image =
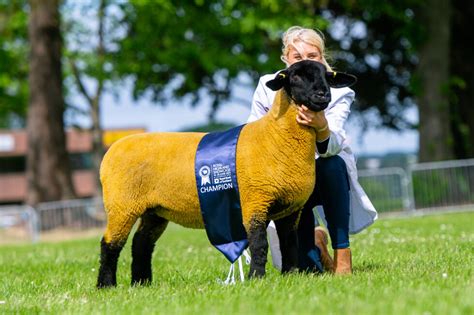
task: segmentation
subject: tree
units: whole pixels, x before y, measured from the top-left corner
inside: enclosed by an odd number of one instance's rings
[[[118,1],[100,1],[99,8],[114,6],[113,12],[118,13],[110,28],[118,30],[122,35],[115,38],[104,31],[104,43],[87,52],[78,49],[67,54],[75,70],[76,82],[94,80],[95,93],[83,92],[86,100],[94,108],[100,108],[100,97],[108,82],[118,86],[117,76],[132,80],[134,97],[151,96],[156,103],[165,104],[189,98],[194,104],[210,94],[212,109],[209,115],[212,121],[217,109],[225,101],[239,99],[232,92],[234,87],[241,84],[242,73],[254,81],[248,85],[255,86],[259,74],[272,72],[284,66],[280,59],[280,35],[288,26],[296,24],[317,28],[328,34],[327,39],[336,69],[355,73],[360,78],[357,87],[357,99],[352,111],[363,114],[377,112],[378,121],[366,121],[366,127],[387,127],[399,130],[418,128],[420,132],[420,159],[424,160],[471,157],[474,152],[474,118],[472,90],[466,87],[473,81],[471,56],[472,48],[464,43],[470,42],[468,30],[472,27],[473,5],[461,0],[447,2],[425,2],[420,0],[406,0],[383,2],[370,0],[313,2],[304,0],[288,1],[267,0],[257,3],[247,0],[144,1],[140,0]],[[419,124],[405,115],[406,109],[419,106]],[[88,10],[97,10],[100,24],[108,14],[99,14],[107,11],[90,6]],[[85,40],[93,41],[100,36],[101,27],[97,27],[95,34]],[[434,26],[439,27],[450,38],[439,37]],[[441,54],[445,63],[436,62],[426,63]],[[446,12],[432,8],[444,3]],[[66,34],[78,34],[77,29],[70,28]],[[436,82],[430,77],[434,74],[440,76]],[[433,99],[445,106],[435,107]],[[429,48],[444,45],[440,51]],[[2,93],[0,81],[0,99]]]
[[[28,147],[27,156],[27,178],[28,186],[27,203],[33,205],[45,201],[73,198],[74,192],[66,149],[63,117],[64,111],[64,103],[62,89],[61,47],[60,18],[58,10],[59,0],[30,0],[30,16],[28,28],[30,46],[29,73],[29,87],[30,95],[27,122]]]
[[[451,1],[430,1],[404,0],[393,2],[376,2],[369,0],[330,2],[329,9],[335,20],[343,21],[345,33],[336,39],[340,44],[340,54],[343,58],[343,68],[358,75],[359,81],[357,87],[358,101],[355,108],[362,112],[377,109],[380,119],[380,125],[399,130],[410,128],[419,128],[419,161],[441,160],[466,157],[463,153],[469,131],[467,114],[461,118],[459,113],[469,111],[470,106],[456,106],[455,101],[461,93],[453,93],[456,86],[459,90],[465,85],[469,70],[465,71],[463,76],[455,75],[450,65],[459,61],[451,56],[457,55],[463,63],[463,69],[472,69],[472,63],[466,50],[455,41],[458,46],[451,46],[450,33],[463,38],[466,29],[470,29],[468,19],[456,19],[456,23],[451,17]],[[405,110],[416,105],[419,112],[419,124],[415,125],[404,117]],[[461,7],[467,8],[458,1],[458,15],[466,16],[468,14],[460,13]],[[363,27],[365,34],[359,35],[353,30]]]
[[[449,56],[450,44],[450,23],[451,15],[450,0],[427,0],[421,8],[420,13],[422,23],[426,28],[426,38],[423,42],[419,51],[419,64],[417,69],[420,80],[421,90],[418,97],[418,107],[420,114],[419,128],[420,138],[419,161],[431,161],[451,159],[453,155],[453,144],[451,135],[450,120],[451,114],[448,95],[450,72],[450,60]]]
[[[70,18],[68,22],[68,37],[71,41],[66,54],[71,70],[71,76],[74,78],[75,86],[72,90],[76,90],[85,100],[88,107],[88,115],[91,119],[92,147],[92,162],[96,185],[96,195],[101,196],[101,187],[99,171],[104,152],[103,135],[100,112],[101,103],[101,99],[104,93],[106,83],[112,81],[113,77],[108,59],[110,54],[108,47],[114,39],[113,27],[114,19],[112,15],[106,16],[107,10],[113,3],[112,1],[100,0],[97,7],[90,3],[86,8],[90,11],[95,11],[96,15],[93,19],[97,24],[96,30],[87,25],[91,23],[87,16],[83,22],[78,19]],[[65,3],[65,9],[78,10],[74,6],[78,4],[73,3]],[[94,81],[93,87],[88,89],[85,80]],[[107,25],[110,31],[105,30]]]
[[[417,127],[411,120],[407,120],[404,114],[407,108],[415,106],[411,78],[411,74],[415,71],[418,61],[416,47],[419,40],[420,30],[416,22],[415,13],[419,1],[413,0],[387,1],[383,2],[367,0],[330,2],[327,7],[315,13],[329,15],[331,23],[329,46],[334,55],[336,69],[353,73],[357,75],[359,79],[356,86],[357,96],[353,109],[362,114],[373,111],[377,112],[378,121],[372,120],[366,124],[373,128],[382,126],[397,130],[403,130]]]
[[[312,15],[314,7],[306,1],[296,1],[291,5],[284,5],[279,1],[266,1],[262,2],[218,0],[210,1],[147,1],[132,0],[120,6],[124,14],[122,26],[128,33],[118,42],[119,48],[114,55],[114,63],[117,70],[122,76],[132,78],[135,98],[151,95],[152,100],[160,104],[165,104],[173,100],[189,98],[194,105],[206,94],[211,97],[211,121],[220,104],[229,99],[234,86],[240,84],[239,75],[245,74],[253,79],[252,87],[260,74],[281,69],[284,65],[279,58],[281,45],[280,36],[283,29],[289,26],[299,18],[299,22],[316,27],[324,28],[327,24],[324,17]],[[245,100],[245,104],[249,104],[250,100]]]
[[[452,117],[451,122],[454,150],[456,158],[470,158],[474,157],[474,76],[474,62],[471,60],[474,55],[474,47],[471,43],[472,39],[471,31],[474,23],[474,2],[470,1],[456,0],[451,2],[451,6],[450,53],[450,74],[451,72],[449,95],[451,113]]]

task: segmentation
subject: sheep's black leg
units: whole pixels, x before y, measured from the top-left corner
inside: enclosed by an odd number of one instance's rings
[[[253,219],[251,222],[248,234],[249,247],[251,255],[251,260],[250,269],[248,277],[250,278],[259,277],[263,277],[265,274],[265,266],[267,261],[268,245],[266,233],[266,222],[261,222],[257,220]]]
[[[98,280],[97,284],[97,288],[103,288],[107,287],[116,286],[116,278],[117,262],[121,251],[124,245],[115,245],[112,243],[106,243],[103,237],[101,243],[101,247],[100,266]]]
[[[280,247],[282,259],[282,267],[281,272],[284,273],[296,271],[298,270],[298,247],[297,224],[300,211],[298,211],[284,218],[275,221],[275,225],[280,243]]]
[[[166,228],[168,221],[163,218],[156,215],[153,210],[149,210],[142,215],[140,225],[134,236],[132,246],[132,285],[141,285],[150,284],[152,281],[152,269],[151,265],[152,255],[156,241],[162,234]]]
[[[99,274],[97,284],[97,288],[101,288],[113,286],[116,286],[116,278],[117,264],[120,252],[125,244],[131,229],[138,218],[139,217],[129,213],[126,215],[119,215],[117,213],[108,213],[108,220],[106,230],[101,242],[101,252]]]

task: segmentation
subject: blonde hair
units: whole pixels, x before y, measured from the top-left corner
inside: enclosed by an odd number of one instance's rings
[[[324,36],[319,30],[310,29],[299,26],[292,26],[284,33],[282,37],[282,41],[283,45],[282,50],[281,60],[288,66],[287,56],[289,52],[290,46],[292,46],[296,48],[295,43],[298,42],[303,42],[312,46],[316,47],[319,51],[321,55],[321,61],[326,67],[328,71],[333,71],[331,67],[328,63],[326,59]]]

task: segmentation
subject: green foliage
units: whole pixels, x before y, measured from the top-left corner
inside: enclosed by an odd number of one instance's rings
[[[96,30],[92,22],[97,22],[98,2],[92,1],[79,2],[65,1],[62,6],[64,49],[66,60],[66,95],[77,90],[71,76],[70,61],[75,62],[82,75],[90,79],[110,82],[108,88],[116,86],[118,78],[132,78],[135,98],[141,97],[150,92],[156,102],[167,105],[172,99],[190,96],[194,103],[200,100],[204,92],[210,94],[213,110],[231,97],[232,86],[239,84],[238,75],[244,73],[255,80],[264,73],[274,72],[284,66],[280,59],[280,34],[290,26],[297,25],[321,29],[329,35],[328,28],[335,21],[343,22],[343,36],[335,38],[328,37],[328,44],[334,54],[336,68],[354,72],[360,76],[358,87],[358,108],[363,111],[376,106],[381,113],[383,124],[398,128],[404,128],[401,112],[390,107],[401,109],[409,99],[409,82],[405,79],[414,66],[411,60],[413,54],[412,39],[419,33],[414,22],[413,9],[420,1],[406,0],[393,3],[367,0],[359,1],[324,2],[317,4],[311,1],[280,1],[268,0],[259,2],[227,0],[197,1],[144,1],[140,0],[120,1],[108,0],[106,4],[107,21],[104,36],[104,50],[112,53],[98,54],[94,44],[97,39]],[[0,25],[7,26],[0,29],[0,41],[7,43],[0,46],[0,99],[5,105],[1,107],[0,117],[5,117],[7,113],[16,112],[20,117],[25,115],[27,93],[26,0],[2,5],[6,14],[0,15]],[[352,31],[355,25],[362,22],[367,26],[367,35],[362,38]],[[368,55],[381,60],[381,65],[376,69],[370,67],[366,61]],[[397,102],[384,101],[387,94],[397,88]],[[380,88],[372,89],[375,81]]]
[[[164,104],[174,97],[179,98],[189,95],[195,104],[201,97],[204,90],[212,96],[212,103],[214,110],[221,103],[229,98],[233,84],[238,84],[238,74],[246,73],[256,80],[262,73],[273,72],[284,67],[279,58],[281,45],[280,40],[281,33],[290,25],[301,24],[324,29],[327,23],[323,17],[313,14],[315,8],[306,1],[294,1],[283,4],[279,1],[262,1],[264,2],[218,0],[210,1],[152,2],[132,0],[120,6],[124,13],[123,26],[127,34],[120,42],[115,58],[115,66],[123,76],[131,76],[134,81],[134,96],[139,97],[151,91],[154,101]]]
[[[105,314],[392,314],[472,314],[474,310],[473,292],[474,236],[472,228],[474,213],[463,213],[400,219],[381,219],[374,226],[351,238],[353,254],[354,276],[336,277],[328,275],[293,274],[282,276],[267,263],[267,275],[264,279],[249,281],[231,286],[223,286],[216,281],[225,278],[229,265],[223,256],[209,244],[204,231],[187,229],[171,224],[156,245],[153,261],[153,284],[148,287],[130,287],[131,238],[121,254],[118,266],[118,288],[97,291],[95,286],[99,262],[99,236],[89,239],[56,243],[0,247],[0,312],[7,314]]]
[[[232,98],[233,87],[244,84],[254,87],[257,79],[261,74],[273,72],[285,66],[280,59],[280,36],[289,26],[298,25],[321,29],[326,35],[326,41],[336,70],[355,73],[359,79],[355,87],[357,97],[353,112],[378,112],[378,121],[361,120],[366,128],[382,125],[400,130],[418,127],[405,117],[405,110],[415,105],[414,98],[422,93],[422,82],[414,74],[418,61],[418,51],[427,34],[425,26],[419,19],[426,2],[419,0],[384,1],[370,0],[316,1],[300,0],[282,1],[190,0],[184,1],[105,0],[107,20],[105,26],[103,50],[97,48],[97,19],[100,1],[62,1],[63,36],[65,44],[65,95],[78,94],[70,66],[73,61],[87,82],[103,82],[107,91],[117,92],[123,87],[121,80],[128,79],[132,84],[135,98],[152,96],[152,100],[160,104],[175,104],[174,100],[189,99],[195,104],[210,95],[212,108],[211,119],[220,104]],[[12,117],[25,117],[28,93],[27,82],[27,59],[26,24],[28,9],[26,0],[10,1],[0,0],[0,128],[11,124]],[[459,156],[467,156],[473,146],[469,141],[472,127],[468,118],[469,94],[465,92],[469,76],[464,73],[453,73],[448,89],[453,109],[453,128],[457,129],[457,137],[453,140],[460,151]],[[462,10],[463,4],[457,0],[453,5],[457,30],[469,29],[470,16]],[[458,72],[462,67],[470,75],[470,59],[468,55],[460,59],[469,66],[451,67]],[[461,56],[465,48],[453,49],[452,56]],[[253,79],[253,83],[241,82],[242,74]],[[454,38],[462,33],[453,29]],[[467,40],[459,40],[454,43],[463,43]]]
[[[28,87],[28,65],[27,24],[26,1],[0,1],[0,128],[5,128],[16,125],[23,127],[27,109]]]
[[[355,88],[357,92],[357,100],[353,108],[362,113],[376,109],[379,117],[378,121],[363,121],[368,127],[383,126],[399,130],[415,128],[414,124],[405,118],[404,111],[415,103],[412,84],[412,75],[418,63],[417,50],[419,43],[424,40],[422,25],[417,21],[419,8],[423,2],[419,0],[386,1],[366,0],[357,1],[330,1],[327,9],[331,14],[330,22],[338,22],[338,31],[330,44],[336,42],[336,46],[331,45],[338,56],[335,63],[337,68],[355,74],[359,79]]]
[[[64,1],[61,8],[61,12],[63,20],[63,34],[65,39],[64,56],[65,85],[68,95],[82,95],[84,104],[78,106],[78,97],[74,100],[67,98],[71,109],[88,108],[86,113],[92,116],[93,106],[100,107],[100,100],[104,91],[115,93],[121,88],[114,68],[111,62],[111,51],[116,49],[116,41],[122,36],[118,27],[120,10],[116,3],[121,1],[109,0],[98,1],[88,0],[86,1]]]

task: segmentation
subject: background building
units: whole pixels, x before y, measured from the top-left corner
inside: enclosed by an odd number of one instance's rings
[[[23,203],[26,197],[27,182],[25,173],[26,169],[27,137],[25,130],[0,130],[0,204]],[[92,137],[89,131],[83,130],[71,129],[66,132],[67,136],[67,149],[70,155],[71,167],[73,174],[73,180],[77,197],[81,198],[94,196],[96,188],[92,168],[91,152],[92,148]],[[145,132],[145,128],[133,128],[131,129],[116,129],[104,131],[104,145],[106,149],[115,141],[128,135]]]

